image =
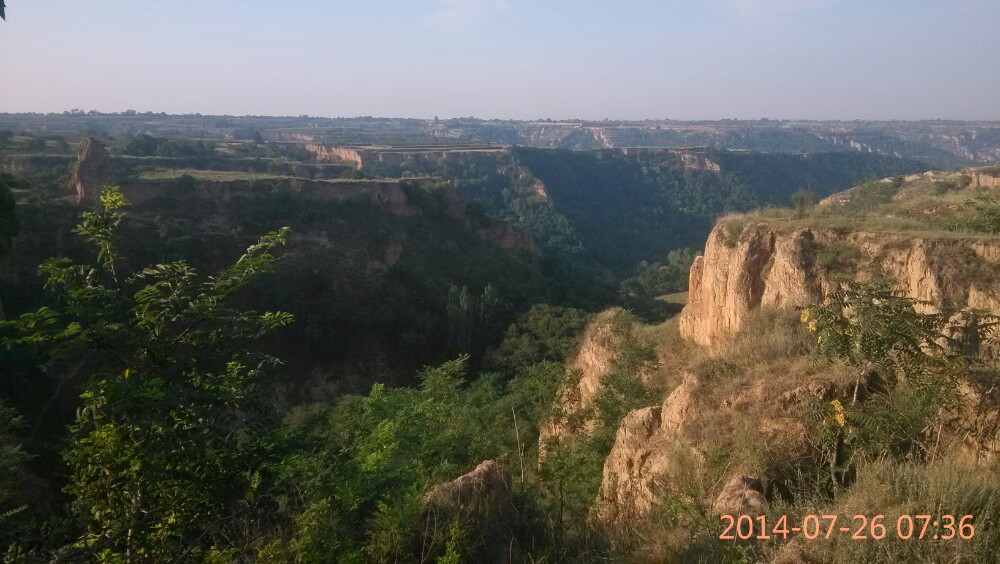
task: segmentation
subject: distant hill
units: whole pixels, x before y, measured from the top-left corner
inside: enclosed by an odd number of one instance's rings
[[[250,140],[258,137],[272,141],[383,145],[416,144],[445,146],[473,142],[582,150],[635,147],[703,147],[791,153],[807,153],[836,151],[880,154],[924,162],[941,169],[978,165],[1000,164],[1000,122],[941,121],[876,121],[748,120],[688,121],[672,120],[619,121],[553,120],[525,121],[465,118],[439,120],[365,117],[348,118],[176,115],[128,112],[117,114],[77,111],[58,114],[0,114],[0,130],[46,132],[83,131],[114,136],[144,134],[224,140]]]

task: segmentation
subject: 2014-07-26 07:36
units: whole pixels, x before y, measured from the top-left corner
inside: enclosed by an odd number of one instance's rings
[[[829,539],[836,534],[849,534],[852,540],[883,539],[893,534],[901,540],[951,540],[955,539],[970,540],[975,534],[974,515],[957,516],[947,514],[936,517],[930,514],[900,515],[893,526],[891,519],[888,527],[885,523],[886,516],[881,514],[871,517],[861,514],[852,515],[849,526],[835,514],[818,515],[814,514],[805,515],[798,526],[789,527],[789,516],[781,515],[770,527],[766,515],[753,516],[724,514],[720,518],[723,525],[719,538],[723,540],[767,540],[777,537],[783,539],[799,533],[808,540]]]

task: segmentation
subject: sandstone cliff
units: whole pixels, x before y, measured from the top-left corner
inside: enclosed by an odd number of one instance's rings
[[[863,279],[877,273],[887,276],[908,296],[932,303],[932,309],[955,310],[965,307],[1000,308],[1000,239],[993,237],[919,236],[910,234],[816,228],[784,230],[762,222],[746,224],[735,236],[733,226],[720,222],[709,236],[703,256],[696,259],[690,271],[689,300],[680,317],[681,335],[697,343],[717,349],[742,326],[748,314],[757,308],[792,308],[818,302],[828,292],[838,289],[843,278]]]

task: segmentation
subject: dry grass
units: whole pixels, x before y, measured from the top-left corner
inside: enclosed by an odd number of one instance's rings
[[[1000,552],[1000,530],[994,525],[1000,517],[1000,473],[996,467],[975,466],[952,462],[923,465],[877,460],[859,465],[857,482],[831,501],[823,500],[800,504],[795,510],[796,517],[811,514],[838,514],[842,520],[860,514],[870,518],[880,514],[887,529],[886,538],[879,540],[852,540],[850,534],[835,534],[829,541],[802,543],[806,555],[822,562],[852,564],[863,562],[991,562]],[[896,524],[900,515],[919,515],[931,515],[936,519],[945,514],[955,516],[956,522],[966,515],[974,515],[975,536],[971,539],[937,540],[902,540],[897,537]],[[777,553],[780,545],[776,545],[767,552]]]
[[[765,208],[742,214],[731,214],[721,217],[718,221],[723,228],[724,242],[731,246],[737,242],[744,226],[753,223],[765,223],[781,231],[792,231],[803,228],[823,228],[840,230],[906,233],[918,236],[939,238],[998,237],[987,233],[973,233],[954,230],[953,226],[970,212],[963,205],[974,197],[988,193],[1000,196],[1000,189],[970,188],[971,173],[983,173],[983,168],[957,171],[936,173],[930,176],[921,176],[904,182],[897,187],[890,183],[876,182],[863,185],[845,192],[844,203],[830,203],[813,207],[802,215],[788,208]]]
[[[857,468],[856,481],[846,489],[830,489],[829,466],[816,449],[815,422],[810,419],[811,399],[797,405],[783,405],[778,399],[787,392],[818,381],[831,385],[834,395],[846,401],[854,378],[854,369],[841,363],[816,362],[812,338],[792,312],[756,311],[723,353],[715,355],[680,338],[676,320],[640,329],[647,338],[655,339],[661,364],[657,375],[673,390],[685,372],[696,373],[703,383],[695,390],[697,407],[688,413],[694,422],[670,448],[677,466],[691,471],[677,474],[649,517],[629,530],[629,537],[617,559],[636,562],[683,561],[770,561],[780,556],[793,563],[810,557],[817,562],[987,562],[1000,553],[1000,530],[993,525],[1000,516],[1000,469],[995,465],[976,465],[945,457],[926,465],[883,460],[864,460]],[[772,497],[767,512],[770,524],[787,514],[792,527],[809,514],[837,514],[850,526],[854,514],[883,515],[891,534],[881,540],[856,541],[848,534],[821,541],[783,540],[741,542],[719,541],[720,521],[711,511],[712,500],[726,478],[738,473],[763,477]],[[978,533],[972,540],[938,541],[905,541],[895,538],[895,522],[901,514],[974,515]]]

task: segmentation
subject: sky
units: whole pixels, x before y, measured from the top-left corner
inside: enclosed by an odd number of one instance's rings
[[[1000,119],[1000,0],[269,0],[7,0],[7,22],[0,21],[0,112],[85,110],[250,115],[429,117],[632,119]]]

